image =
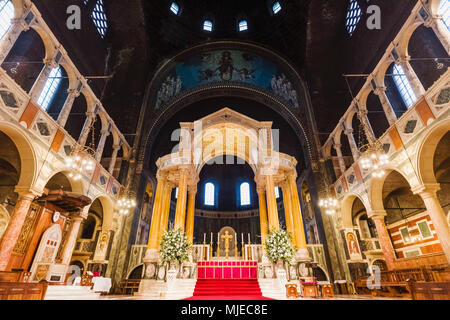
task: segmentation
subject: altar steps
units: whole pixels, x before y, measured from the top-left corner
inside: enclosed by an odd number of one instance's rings
[[[100,296],[100,293],[97,293],[91,290],[90,287],[84,286],[60,285],[49,285],[45,296],[44,300],[98,300]]]
[[[255,279],[241,279],[237,280],[233,279],[198,279],[195,288],[193,295],[190,299],[194,300],[197,299],[201,300],[204,299],[221,299],[225,300],[242,299],[265,299],[262,294],[258,281]]]
[[[263,296],[274,299],[279,300],[287,300],[286,295],[286,289],[280,285],[280,283],[278,279],[259,279],[258,281],[262,292]]]
[[[135,296],[138,296],[144,299],[155,300],[180,300],[192,296],[195,288],[196,280],[194,279],[176,279],[171,283],[162,281],[150,280],[142,280],[140,287],[138,292],[134,293]]]

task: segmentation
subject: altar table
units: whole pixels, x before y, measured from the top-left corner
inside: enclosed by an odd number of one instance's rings
[[[197,263],[198,273],[198,279],[257,279],[257,269],[258,265],[256,261],[202,261]]]
[[[104,292],[108,293],[112,285],[111,280],[111,278],[98,277],[94,277],[93,280],[93,291],[96,292]]]

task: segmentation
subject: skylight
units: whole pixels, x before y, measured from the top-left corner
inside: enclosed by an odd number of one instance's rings
[[[348,32],[350,36],[352,36],[356,28],[356,27],[360,20],[362,15],[362,11],[357,1],[358,0],[350,0],[350,3],[346,18],[346,27]]]
[[[272,7],[273,12],[274,14],[278,14],[281,10],[282,8],[280,3],[279,2],[275,2]]]
[[[240,32],[248,30],[248,24],[246,20],[243,20],[239,22],[239,30]]]
[[[179,11],[179,7],[177,3],[173,2],[172,3],[170,7],[170,11],[171,10],[173,14],[178,15]]]
[[[13,5],[11,0],[7,0],[9,1],[1,1],[0,4],[0,41],[6,35],[9,30],[11,26],[11,21],[14,17],[14,5]]]
[[[106,33],[108,26],[106,14],[105,15],[103,4],[103,0],[98,0],[95,6],[91,15],[92,18],[95,25],[96,25],[97,29],[100,34],[102,38],[106,35]]]
[[[51,103],[53,99],[60,84],[62,77],[61,69],[59,65],[57,68],[53,68],[49,75],[49,76],[39,97],[37,102],[40,106],[46,110],[47,110]]]
[[[213,24],[212,21],[208,20],[205,20],[203,26],[203,30],[205,31],[212,32],[213,28]]]

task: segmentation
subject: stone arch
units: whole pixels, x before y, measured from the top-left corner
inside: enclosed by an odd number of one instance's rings
[[[85,95],[82,92],[74,101],[73,105],[64,129],[77,141],[81,134],[86,118],[86,113],[88,110],[88,103]]]
[[[143,275],[143,269],[144,265],[142,264],[138,264],[140,265],[135,266],[128,274],[126,278],[127,279],[141,279]]]
[[[342,224],[343,228],[353,228],[354,224],[353,223],[353,206],[356,200],[358,198],[366,209],[366,212],[368,207],[363,198],[356,194],[349,194],[342,200],[341,205],[341,214]]]
[[[18,18],[22,17],[24,9],[24,0],[11,0],[14,6],[14,18],[18,19]]]
[[[6,229],[9,222],[10,216],[8,210],[2,205],[0,205],[0,240],[3,234]]]
[[[34,187],[37,177],[39,164],[36,151],[32,142],[28,138],[26,134],[23,129],[16,126],[8,122],[0,121],[0,131],[7,135],[11,139],[15,145],[18,151],[20,156],[21,170],[19,180],[16,188],[29,190]]]
[[[53,41],[52,37],[47,31],[45,27],[40,25],[39,23],[35,23],[31,25],[31,29],[32,29],[38,33],[44,45],[45,49],[45,60],[53,59],[57,51],[57,44]]]
[[[387,173],[383,177],[379,178],[372,178],[370,185],[369,191],[369,195],[370,207],[373,211],[384,211],[383,198],[383,187],[387,178],[392,172],[396,172],[399,174],[409,183],[406,174],[399,169],[394,167],[386,167],[385,172]]]
[[[46,188],[51,188],[52,190],[57,189],[61,186],[63,187],[63,191],[73,192],[84,195],[84,188],[82,180],[76,181],[69,177],[69,171],[57,171],[50,175],[49,174],[50,178],[46,181]]]
[[[415,162],[418,169],[419,180],[421,184],[436,184],[437,182],[434,171],[434,155],[437,147],[440,141],[450,130],[450,119],[446,119],[441,122],[436,123],[431,126],[428,132],[421,140],[418,144],[417,152],[415,152],[416,158]]]
[[[112,201],[106,196],[102,195],[93,200],[99,200],[102,206],[103,211],[103,215],[102,230],[105,231],[112,230],[113,225],[114,205]]]

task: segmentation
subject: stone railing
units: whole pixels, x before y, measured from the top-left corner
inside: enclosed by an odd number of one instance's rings
[[[77,241],[74,249],[74,253],[79,254],[93,254],[96,248],[96,242],[92,240],[88,239],[82,239]]]

